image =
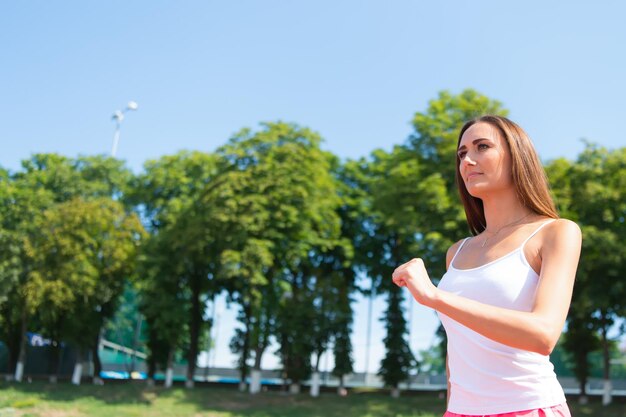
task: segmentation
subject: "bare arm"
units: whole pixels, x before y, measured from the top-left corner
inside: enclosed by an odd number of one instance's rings
[[[552,228],[544,240],[541,251],[542,261],[539,284],[534,305],[530,313],[492,306],[437,289],[430,281],[421,259],[415,259],[399,267],[394,274],[394,282],[399,285],[408,287],[415,299],[422,304],[433,308],[465,326],[488,338],[512,347],[531,351],[546,355],[550,353],[558,340],[568,312],[578,260],[580,255],[581,235],[579,227],[573,222],[566,220],[559,220],[548,226]]]

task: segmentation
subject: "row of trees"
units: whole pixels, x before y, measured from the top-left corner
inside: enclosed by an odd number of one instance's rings
[[[52,154],[33,155],[18,172],[0,171],[0,288],[8,289],[0,294],[0,337],[9,350],[10,370],[19,374],[25,360],[25,331],[37,331],[54,340],[72,343],[80,352],[93,351],[96,377],[100,370],[97,348],[103,327],[119,307],[120,295],[129,282],[139,294],[139,308],[146,322],[150,378],[159,369],[171,369],[174,358],[182,352],[188,360],[187,385],[192,387],[199,347],[212,323],[205,313],[206,303],[224,291],[240,306],[239,326],[230,348],[238,354],[242,381],[252,372],[260,370],[262,358],[273,340],[277,343],[285,379],[295,387],[319,367],[321,354],[332,347],[336,365],[333,373],[341,378],[354,371],[350,338],[352,322],[351,298],[356,291],[385,296],[389,304],[384,316],[386,353],[379,372],[388,386],[396,388],[417,364],[408,344],[403,302],[406,294],[391,284],[390,275],[396,266],[415,256],[423,257],[433,278],[444,274],[446,248],[469,233],[453,179],[457,133],[464,121],[482,113],[507,114],[502,104],[469,89],[458,95],[443,92],[413,119],[414,131],[406,141],[389,151],[376,150],[363,159],[343,161],[320,148],[321,137],[309,129],[281,122],[262,124],[259,130],[244,129],[213,153],[184,152],[147,162],[139,175],[133,175],[120,161],[103,157],[67,158]],[[589,144],[576,161],[554,160],[546,166],[561,213],[583,226],[584,246],[565,343],[583,388],[588,373],[588,353],[603,348],[608,381],[610,342],[606,332],[624,312],[626,287],[619,279],[624,267],[625,214],[626,148],[610,151]]]

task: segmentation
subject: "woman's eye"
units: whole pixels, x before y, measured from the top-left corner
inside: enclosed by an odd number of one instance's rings
[[[458,155],[459,159],[463,159],[466,154],[466,152],[464,151],[460,151],[462,152],[458,152]]]
[[[489,148],[489,146],[485,144],[481,143],[479,144],[478,144],[477,148],[480,150],[484,150]]]

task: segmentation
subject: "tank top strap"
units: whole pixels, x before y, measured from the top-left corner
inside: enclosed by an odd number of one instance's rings
[[[450,260],[450,265],[452,265],[458,254],[459,253],[466,242],[466,241],[470,239],[470,237],[466,237],[461,243],[459,247],[455,253],[451,261]]]
[[[557,219],[551,219],[547,221],[546,221],[543,223],[532,233],[523,241],[520,247],[522,249],[523,249],[526,243],[546,225],[551,223],[555,221]]]

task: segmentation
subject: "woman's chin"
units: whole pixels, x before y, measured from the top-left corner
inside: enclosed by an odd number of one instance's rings
[[[479,187],[473,186],[467,188],[468,193],[473,197],[476,198],[482,199],[486,193],[486,191],[483,187]]]

